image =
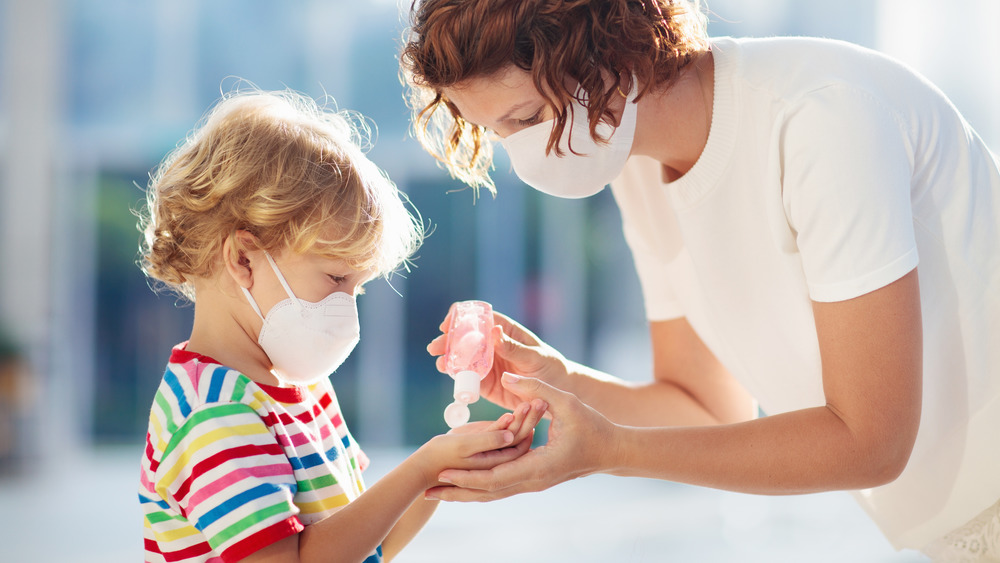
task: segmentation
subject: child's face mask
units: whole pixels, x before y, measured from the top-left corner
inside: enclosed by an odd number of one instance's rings
[[[265,318],[248,290],[241,288],[254,310],[264,322],[258,338],[258,343],[272,362],[272,373],[282,382],[295,385],[308,385],[328,376],[338,368],[349,355],[359,341],[360,329],[355,297],[344,292],[335,292],[315,304],[296,298],[269,253],[264,253],[289,297],[273,306]]]

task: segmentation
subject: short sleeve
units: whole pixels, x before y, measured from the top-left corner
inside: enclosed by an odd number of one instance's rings
[[[249,406],[237,403],[207,405],[192,412],[174,433],[157,470],[157,490],[163,498],[176,505],[180,513],[207,538],[212,550],[221,554],[223,561],[237,561],[272,543],[301,531],[304,527],[296,516],[298,510],[293,501],[297,486],[292,467],[282,448],[257,413]]]
[[[875,290],[898,279],[916,267],[918,259],[913,224],[911,197],[912,158],[904,128],[892,110],[865,92],[843,85],[833,85],[811,92],[792,105],[784,118],[781,134],[782,197],[786,214],[795,233],[810,296],[815,301],[825,302],[847,300]]]
[[[681,237],[666,190],[652,188],[661,186],[660,165],[648,157],[631,156],[621,175],[610,185],[621,214],[624,238],[631,252],[643,295],[647,319],[651,321],[668,320],[684,316],[671,282],[671,269],[673,262],[682,251]]]
[[[635,225],[624,223],[623,228],[624,237],[631,251],[643,296],[647,320],[652,321],[669,320],[683,316],[683,312],[678,303],[670,282],[670,264],[664,260],[663,256],[657,254],[640,232],[635,229]]]

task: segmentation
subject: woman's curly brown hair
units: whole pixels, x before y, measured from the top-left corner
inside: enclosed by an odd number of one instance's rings
[[[211,277],[220,269],[223,243],[233,237],[233,255],[239,253],[239,241],[233,235],[240,229],[253,233],[258,247],[274,254],[287,250],[342,259],[353,268],[387,275],[410,258],[424,236],[421,222],[406,207],[407,200],[362,151],[365,127],[356,114],[328,110],[307,97],[292,91],[265,92],[254,89],[225,96],[181,145],[169,154],[151,176],[145,207],[138,212],[142,236],[140,265],[145,273],[194,302],[193,279]]]
[[[400,57],[402,79],[408,88],[407,98],[412,114],[413,133],[425,148],[447,168],[452,176],[471,186],[495,189],[488,172],[492,165],[492,145],[486,141],[486,130],[464,120],[454,105],[442,94],[442,89],[459,85],[469,79],[489,77],[512,66],[530,73],[536,88],[544,95],[556,118],[546,151],[562,154],[558,143],[568,118],[566,109],[573,98],[586,101],[591,135],[597,142],[607,142],[596,133],[598,122],[611,116],[608,106],[617,92],[632,89],[633,75],[642,86],[638,98],[654,88],[668,88],[696,53],[709,49],[704,17],[696,0],[413,0],[409,36]],[[569,90],[565,78],[579,83],[579,90]]]

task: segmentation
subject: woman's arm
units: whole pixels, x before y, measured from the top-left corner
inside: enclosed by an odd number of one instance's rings
[[[538,378],[555,387],[574,394],[616,423],[639,426],[682,426],[727,423],[753,419],[756,415],[756,403],[705,346],[684,318],[650,323],[655,378],[651,382],[633,383],[568,360],[528,330],[508,317],[495,312],[495,355],[492,370],[482,382],[480,394],[495,404],[509,408],[522,400],[499,384],[504,372]],[[444,355],[447,334],[443,334],[428,345],[429,354]],[[438,370],[445,371],[443,357],[437,360]],[[447,316],[440,328],[445,332],[449,324]]]
[[[629,383],[577,364],[569,370],[566,387],[555,386],[574,393],[584,402],[617,424],[633,426],[681,426],[710,425],[750,420],[756,417],[756,402],[704,344],[684,318],[650,323],[654,372],[654,380],[646,383]]]
[[[750,493],[780,494],[867,488],[893,481],[904,468],[915,440],[920,418],[922,363],[922,330],[916,269],[894,283],[866,295],[843,302],[813,304],[822,361],[826,406],[768,417],[748,423],[717,427],[680,430],[620,428],[615,434],[620,454],[611,473],[649,476]],[[659,462],[668,455],[670,463]]]
[[[428,495],[445,500],[490,500],[528,491],[541,490],[568,479],[598,472],[665,479],[749,493],[784,494],[873,487],[893,480],[906,465],[919,425],[921,398],[922,331],[916,270],[890,285],[855,299],[836,303],[816,303],[814,308],[821,355],[827,405],[734,424],[681,428],[642,428],[616,425],[574,396],[532,378],[505,378],[504,385],[520,398],[545,398],[553,419],[547,444],[518,459],[485,471],[444,471],[439,478],[463,488],[434,488]]]

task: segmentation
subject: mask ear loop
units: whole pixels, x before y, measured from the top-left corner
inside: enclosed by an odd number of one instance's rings
[[[242,290],[252,308],[256,313],[261,320],[262,320],[263,322],[264,318],[260,309],[251,295],[247,288],[241,286],[241,290]]]
[[[285,290],[287,294],[295,304],[299,311],[302,311],[304,308],[298,298],[295,296],[290,287],[281,273],[271,255],[265,250],[265,256],[269,262],[279,281]]]
[[[297,297],[293,293],[270,254],[265,251],[265,255],[269,262],[279,281],[296,306],[301,311],[304,309]],[[262,312],[247,288],[241,287],[242,292],[243,292],[252,308],[261,320],[266,320]]]

